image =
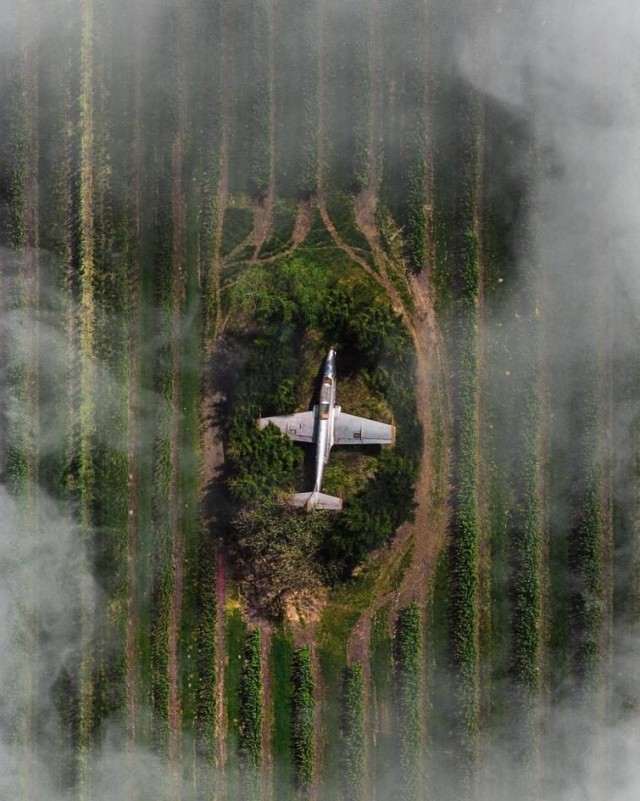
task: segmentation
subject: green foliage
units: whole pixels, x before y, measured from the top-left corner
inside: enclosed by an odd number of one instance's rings
[[[259,254],[263,258],[273,257],[276,253],[282,252],[290,243],[294,228],[296,217],[296,210],[292,203],[277,199],[274,205],[274,216],[271,233],[264,243]]]
[[[368,241],[356,224],[354,197],[344,192],[334,192],[326,199],[327,211],[340,237],[345,243],[366,255],[371,251]]]
[[[569,567],[572,572],[572,591],[570,597],[570,616],[572,631],[573,671],[578,680],[592,680],[596,674],[599,659],[602,618],[602,571],[604,515],[602,505],[602,469],[598,447],[600,422],[599,418],[597,358],[590,355],[587,365],[583,367],[586,386],[576,412],[580,434],[575,463],[575,476],[573,494],[573,517],[568,545]]]
[[[248,801],[257,801],[261,798],[260,775],[260,768],[262,760],[262,726],[263,720],[262,699],[261,646],[260,630],[254,629],[248,632],[244,650],[239,689],[239,725],[238,744],[240,764],[240,777],[243,790],[242,798]]]
[[[235,606],[225,611],[224,630],[224,647],[227,660],[224,673],[224,690],[228,727],[228,734],[232,744],[237,745],[239,738],[240,714],[240,687],[242,679],[243,659],[244,652],[247,641],[247,626],[239,607]]]
[[[311,652],[309,646],[304,646],[294,651],[292,670],[292,709],[291,746],[293,759],[295,784],[297,788],[305,798],[312,788],[315,750],[315,685],[313,680],[311,662]]]
[[[291,722],[292,666],[294,647],[291,632],[285,624],[275,628],[271,641],[270,666],[271,688],[271,711],[272,717],[271,746],[273,765],[273,797],[285,801],[290,801],[293,782],[293,771],[291,757]]]
[[[216,695],[216,627],[218,611],[222,614],[222,610],[217,609],[217,551],[213,539],[207,532],[201,539],[197,562],[198,566],[197,595],[197,617],[198,625],[196,666],[198,680],[196,716],[196,729],[197,733],[196,746],[197,754],[211,764],[215,757]]]
[[[341,766],[341,774],[342,796],[345,801],[358,801],[362,799],[364,784],[365,758],[364,701],[364,675],[362,665],[355,663],[344,668],[341,698],[341,725],[340,729],[342,753]]]
[[[250,208],[235,206],[227,206],[224,213],[224,219],[220,249],[221,254],[225,256],[232,252],[234,249],[244,242],[251,233],[253,226],[253,213]]]
[[[539,668],[541,644],[542,603],[541,552],[542,509],[538,483],[539,423],[539,402],[535,383],[531,381],[520,398],[518,428],[520,435],[517,478],[518,489],[512,535],[514,554],[512,632],[512,671],[517,681],[529,694],[534,695],[539,685]]]
[[[325,543],[325,557],[328,562],[339,565],[343,570],[348,571],[361,561],[371,551],[387,543],[399,526],[408,519],[412,519],[415,507],[414,488],[417,472],[415,464],[393,450],[383,450],[377,459],[374,478],[367,483],[362,491],[351,498],[336,522]]]
[[[263,415],[293,413],[300,390],[302,355],[296,344],[301,332],[321,331],[324,348],[337,342],[341,355],[341,368],[361,375],[365,391],[386,397],[401,421],[400,447],[394,452],[384,452],[376,459],[373,480],[353,496],[337,520],[324,550],[325,564],[338,564],[343,571],[352,568],[369,552],[388,541],[398,526],[412,515],[417,458],[421,444],[421,432],[416,420],[412,377],[415,366],[410,338],[378,286],[360,272],[348,268],[338,259],[327,264],[306,253],[268,267],[251,265],[238,276],[231,291],[232,302],[261,332],[254,342],[245,367],[245,374],[235,391],[239,403],[231,414],[227,457],[230,473],[229,486],[236,501],[250,502],[291,487],[302,450],[270,427],[259,432],[252,421],[259,416],[258,409],[246,408],[249,401],[258,404]]]
[[[152,729],[152,738],[154,746],[160,753],[167,753],[169,730],[169,626],[174,580],[168,557],[162,561],[156,556],[155,586],[153,596],[153,620],[151,638],[151,680],[153,720]]]
[[[301,452],[275,425],[269,425],[263,429],[259,429],[256,422],[259,412],[253,407],[246,407],[237,411],[230,425],[226,455],[232,478],[228,480],[229,489],[236,500],[243,503],[254,503],[268,497],[276,491],[292,488],[295,467],[300,463]]]
[[[279,616],[288,597],[297,594],[313,593],[320,587],[322,575],[317,555],[330,522],[329,516],[321,513],[308,514],[290,508],[272,499],[265,499],[242,509],[234,519],[232,526],[235,534],[232,545],[235,568],[245,587],[247,595],[255,606],[270,616]]]
[[[409,801],[418,801],[422,796],[422,770],[421,756],[423,749],[419,712],[421,695],[420,678],[422,663],[422,634],[420,610],[416,602],[400,610],[395,627],[393,645],[394,675],[396,707],[396,718],[398,730],[398,752],[400,787],[400,797]]]

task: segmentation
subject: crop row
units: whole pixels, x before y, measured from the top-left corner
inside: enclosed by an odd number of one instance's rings
[[[299,78],[301,85],[302,102],[301,109],[301,132],[299,161],[297,175],[297,189],[300,196],[305,198],[315,193],[318,185],[320,121],[319,108],[320,78],[320,60],[318,31],[321,24],[321,5],[316,2],[304,3],[301,13],[300,44],[303,57]]]
[[[227,6],[222,10],[224,45],[214,39],[213,46],[223,47],[228,64],[223,75],[226,85],[224,90],[228,98],[229,148],[229,190],[234,194],[248,193],[255,198],[264,198],[269,185],[271,168],[271,70],[269,50],[272,46],[269,13],[266,6],[258,1]]]
[[[262,725],[263,721],[262,700],[261,640],[259,629],[254,629],[248,632],[245,644],[239,690],[239,707],[238,724],[239,734],[238,743],[240,762],[240,778],[242,789],[242,798],[248,801],[256,801],[261,797],[260,776],[260,768],[262,760]]]
[[[217,591],[217,579],[216,548],[210,536],[202,536],[197,561],[198,568],[197,589],[197,638],[196,665],[198,680],[195,716],[196,720],[196,751],[206,764],[212,766],[215,758],[216,712],[216,681],[217,677],[215,657],[216,653]]]
[[[364,675],[362,665],[355,663],[346,666],[343,672],[343,678],[341,698],[341,717],[340,724],[342,753],[341,764],[341,774],[342,796],[345,801],[360,801],[363,795],[365,771],[364,691]]]
[[[512,338],[517,380],[515,395],[515,428],[512,435],[515,441],[512,484],[514,502],[510,528],[512,569],[511,588],[511,641],[510,670],[516,685],[517,696],[514,705],[515,734],[522,743],[521,755],[525,768],[533,764],[538,745],[537,718],[537,705],[541,683],[540,678],[542,643],[542,555],[544,528],[540,466],[542,442],[541,429],[541,325],[537,311],[537,296],[540,282],[539,267],[534,238],[536,221],[531,182],[535,176],[532,147],[527,153],[531,178],[520,185],[522,206],[526,211],[511,232],[511,238],[517,239],[520,252],[520,279],[516,295],[520,308],[518,328]],[[504,231],[496,242],[498,254],[515,245]],[[503,254],[502,259],[495,258],[503,275],[512,260]]]
[[[417,273],[425,266],[426,258],[428,185],[427,180],[428,161],[427,140],[427,73],[425,59],[425,50],[422,35],[425,25],[423,3],[409,2],[407,9],[406,59],[404,82],[404,105],[407,118],[403,146],[404,154],[403,185],[407,187],[406,208],[404,215],[406,256],[409,269]]]
[[[419,710],[421,694],[422,644],[422,636],[420,611],[417,603],[413,603],[400,610],[395,626],[393,644],[394,680],[395,689],[397,738],[399,781],[401,798],[407,801],[415,801],[422,797],[423,788],[422,765],[421,755],[423,751]]]
[[[294,651],[292,671],[292,702],[291,745],[294,769],[294,779],[296,788],[302,797],[306,798],[311,791],[314,773],[315,741],[315,685],[312,674],[311,653],[309,646],[303,646]]]
[[[438,159],[435,164],[436,207],[438,212],[436,282],[437,301],[442,314],[448,358],[451,365],[452,439],[451,516],[449,526],[448,568],[449,586],[448,609],[449,622],[448,632],[453,692],[451,710],[451,727],[460,757],[459,781],[462,788],[470,783],[475,758],[479,707],[478,596],[479,568],[478,543],[479,532],[477,491],[479,428],[478,405],[478,379],[480,262],[478,227],[478,188],[480,120],[478,113],[478,100],[473,90],[452,83],[441,87],[437,107],[439,137],[446,137],[444,115],[447,121],[446,131],[452,126],[461,133],[455,143],[436,141]]]
[[[576,417],[579,427],[579,442],[575,462],[575,487],[573,495],[573,519],[569,535],[569,568],[573,577],[573,589],[569,599],[572,642],[572,668],[577,680],[594,678],[598,666],[602,617],[602,567],[604,524],[604,515],[602,503],[602,470],[599,439],[600,435],[600,378],[596,355],[586,356],[588,363],[583,372],[584,383],[581,400],[576,411]]]
[[[370,51],[372,31],[372,22],[366,6],[355,5],[353,12],[355,16],[355,31],[349,31],[352,38],[353,62],[351,73],[352,86],[353,134],[353,145],[352,162],[353,188],[357,191],[364,189],[367,185],[373,145],[372,114],[372,81],[370,59]]]
[[[174,585],[174,571],[172,561],[173,546],[170,503],[173,492],[174,455],[172,446],[173,428],[172,406],[176,382],[172,368],[173,356],[171,327],[175,301],[172,276],[169,183],[165,180],[160,186],[155,238],[155,251],[156,271],[154,276],[155,326],[160,335],[162,344],[157,353],[153,380],[156,394],[153,451],[153,478],[152,511],[153,543],[152,564],[153,578],[151,656],[151,690],[153,721],[153,739],[155,747],[166,753],[169,743],[169,633]]]

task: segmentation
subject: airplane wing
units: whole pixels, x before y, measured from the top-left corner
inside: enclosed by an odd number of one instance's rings
[[[334,426],[334,445],[369,445],[374,444],[389,445],[394,444],[396,432],[395,426],[347,414],[341,413],[335,417]]]
[[[308,411],[291,415],[260,418],[258,422],[260,428],[263,429],[270,423],[274,424],[280,431],[291,439],[295,441],[311,443],[314,439],[315,416],[313,411]]]

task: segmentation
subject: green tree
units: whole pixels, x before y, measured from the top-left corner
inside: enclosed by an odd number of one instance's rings
[[[275,500],[264,499],[259,502],[242,509],[233,521],[234,540],[232,546],[235,563],[245,587],[245,591],[251,602],[268,614],[278,616],[281,612],[286,598],[291,595],[312,593],[321,587],[321,569],[319,565],[318,554],[323,537],[330,523],[329,516],[322,513],[305,514],[282,505]]]
[[[294,472],[301,459],[301,451],[272,424],[261,430],[256,423],[258,412],[254,407],[245,407],[237,412],[230,425],[226,456],[231,475],[228,481],[228,485],[234,499],[242,503],[250,503],[264,498],[279,490],[290,488],[293,484]]]

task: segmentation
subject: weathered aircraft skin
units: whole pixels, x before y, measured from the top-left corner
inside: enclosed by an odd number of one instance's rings
[[[289,496],[287,500],[292,506],[303,507],[308,511],[315,508],[334,510],[340,510],[342,506],[342,499],[321,493],[324,469],[329,459],[330,452],[333,445],[391,445],[395,442],[396,426],[343,413],[340,406],[335,404],[336,390],[336,353],[334,349],[330,349],[325,361],[319,401],[312,411],[303,412],[290,415],[260,418],[258,422],[261,429],[272,423],[292,440],[300,442],[316,443],[315,483],[312,491]]]

